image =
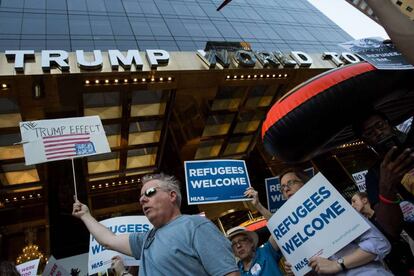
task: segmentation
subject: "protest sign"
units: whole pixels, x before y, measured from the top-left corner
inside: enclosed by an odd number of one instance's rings
[[[197,161],[185,161],[185,173],[188,205],[199,204],[225,202],[251,200],[251,199],[245,197],[244,193],[247,188],[250,187],[250,183],[246,166],[244,160],[199,160]]]
[[[344,43],[338,44],[342,47],[354,53],[374,66],[378,69],[390,70],[413,69],[413,65],[407,62],[400,52],[396,49],[394,45],[390,43],[384,44],[382,38],[378,37],[370,37],[372,38],[367,38],[350,41]]]
[[[295,275],[303,275],[311,270],[308,264],[310,258],[314,256],[321,256],[327,258],[334,254],[370,228],[367,222],[352,207],[329,182],[321,173],[319,173],[309,181],[284,204],[271,218],[268,223],[268,227],[278,245],[288,262],[292,264],[292,270]]]
[[[53,256],[50,256],[50,257],[44,270],[42,274],[44,276],[70,276],[70,275],[60,264]]]
[[[16,268],[20,274],[22,276],[33,276],[37,275],[38,266],[39,266],[40,259],[35,259],[16,266]]]
[[[98,243],[94,237],[90,234],[90,239],[88,263],[88,271],[89,275],[100,272],[104,271],[111,267],[111,258],[114,256],[119,255],[122,257],[123,261],[126,266],[136,266],[140,264],[139,260],[137,260],[133,257],[121,254],[121,253],[107,249]],[[144,233],[148,231],[153,227],[145,216],[122,216],[124,217],[119,217],[107,219],[99,222],[112,231],[116,235],[124,234],[139,233]]]
[[[20,122],[20,129],[25,157],[26,165],[30,165],[35,164],[65,159],[69,159],[86,156],[94,155],[102,153],[110,152],[109,145],[99,116],[89,116],[87,117],[82,117],[58,119]]]
[[[366,190],[365,175],[367,174],[368,170],[363,170],[365,171],[356,172],[358,173],[353,173],[352,176],[360,192],[365,192]]]
[[[265,184],[267,199],[267,203],[268,209],[271,213],[275,213],[284,203],[286,200],[281,192],[280,187],[280,178],[281,177],[277,176],[276,177],[268,178],[265,179]],[[309,178],[313,177],[314,173],[314,172],[313,168],[309,168],[303,171],[309,176]]]

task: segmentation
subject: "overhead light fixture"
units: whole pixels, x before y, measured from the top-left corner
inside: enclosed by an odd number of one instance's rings
[[[4,89],[8,88],[8,85],[4,83],[2,85],[3,90]]]
[[[38,83],[34,83],[32,90],[32,95],[34,99],[39,99],[44,97],[44,87],[42,82],[36,82]]]

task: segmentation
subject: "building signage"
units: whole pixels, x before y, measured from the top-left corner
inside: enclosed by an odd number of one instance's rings
[[[5,55],[7,60],[8,66],[12,66],[15,72],[24,73],[25,67],[28,63],[34,63],[41,68],[43,72],[47,73],[54,69],[58,69],[62,72],[70,72],[75,71],[75,66],[83,71],[99,72],[104,70],[104,64],[109,63],[111,70],[116,71],[122,70],[130,71],[156,70],[160,67],[167,67],[170,63],[170,53],[164,50],[158,49],[146,50],[144,54],[136,49],[131,49],[124,52],[115,49],[104,52],[98,49],[91,52],[85,52],[82,50],[76,50],[73,54],[63,50],[42,50],[38,56],[34,50],[6,50]],[[292,51],[289,53],[283,53],[279,51],[255,51],[240,49],[242,50],[231,51],[224,49],[217,50],[213,49],[208,51],[200,50],[196,54],[210,69],[217,68],[290,68],[298,67],[303,68],[310,68],[314,63],[313,58],[307,53],[300,51]],[[322,59],[329,60],[336,66],[340,66],[344,64],[360,62],[360,60],[357,56],[351,53],[324,52],[321,57]]]
[[[247,170],[246,165],[244,160],[197,160],[195,161],[185,161],[185,174],[188,204],[200,204],[224,202],[252,200],[243,196],[246,189],[250,187],[250,183]]]

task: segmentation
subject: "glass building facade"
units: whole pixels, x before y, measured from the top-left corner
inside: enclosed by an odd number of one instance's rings
[[[254,50],[278,50],[282,51],[297,50],[309,52],[319,52],[327,50],[339,50],[337,44],[353,38],[341,29],[306,0],[241,0],[233,1],[220,11],[215,11],[223,0],[17,0],[0,0],[0,51],[15,49],[29,49],[33,50],[54,49],[73,51],[79,49],[89,51],[95,49],[117,49],[121,50],[134,49],[162,49],[170,51],[192,51],[205,48],[206,41],[239,41],[249,42]]]

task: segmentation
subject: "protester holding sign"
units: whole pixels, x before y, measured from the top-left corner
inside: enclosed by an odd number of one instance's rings
[[[272,237],[262,246],[258,248],[258,236],[254,231],[249,231],[243,227],[235,227],[227,231],[227,236],[232,243],[233,252],[240,260],[238,264],[241,274],[246,276],[253,275],[283,275],[277,264],[282,256],[276,243]],[[267,220],[273,215],[260,203],[258,196],[258,192],[251,187],[245,191],[244,195],[249,198],[254,198],[251,202],[255,207]]]
[[[81,219],[98,242],[108,248],[136,258],[141,260],[139,271],[139,276],[182,275],[212,275],[221,276],[226,275],[235,276],[239,274],[229,241],[221,233],[213,223],[201,216],[182,215],[180,211],[181,195],[179,182],[174,177],[162,174],[148,175],[142,178],[142,184],[140,202],[145,215],[154,227],[149,232],[143,233],[116,235],[95,220],[91,215],[87,206],[77,201],[73,204],[73,215]]]
[[[368,222],[371,228],[349,244],[327,259],[319,256],[310,258],[308,265],[316,272],[320,274],[329,274],[334,273],[337,275],[375,275],[392,275],[383,266],[381,262],[386,255],[390,252],[390,245],[387,240],[375,226]],[[285,171],[280,175],[281,179],[281,187],[283,195],[289,200],[293,195],[303,187],[308,179],[301,171],[292,168]],[[317,201],[321,201],[320,197]]]

